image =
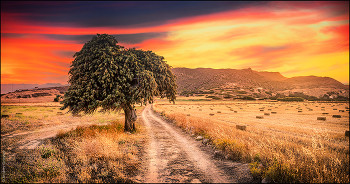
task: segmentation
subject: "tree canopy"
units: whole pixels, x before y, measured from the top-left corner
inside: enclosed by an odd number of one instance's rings
[[[176,93],[175,75],[171,72],[171,67],[166,62],[163,57],[158,55],[151,51],[146,51],[133,48],[129,49],[119,45],[115,37],[107,34],[98,34],[85,44],[82,49],[74,54],[74,58],[69,73],[69,81],[70,86],[64,96],[63,105],[62,109],[70,108],[69,111],[76,115],[81,112],[88,113],[92,113],[101,106],[103,111],[124,109],[126,116],[131,114],[131,117],[125,117],[126,125],[128,121],[134,122],[136,119],[134,109],[134,104],[140,104],[153,103],[154,96],[167,97],[170,101],[174,102]],[[126,126],[126,131],[133,131],[134,127],[129,130]]]

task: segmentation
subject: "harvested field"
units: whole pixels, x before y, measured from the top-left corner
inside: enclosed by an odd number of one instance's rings
[[[273,181],[280,182],[349,182],[349,139],[343,133],[349,130],[349,112],[344,112],[334,111],[333,108],[344,109],[349,105],[345,103],[290,102],[267,102],[261,101],[257,102],[233,101],[189,101],[184,100],[178,101],[175,105],[160,99],[154,107],[156,111],[160,112],[164,111],[166,116],[185,130],[192,134],[198,134],[210,140],[218,149],[222,149],[228,157],[234,160],[245,161],[252,164],[251,171],[261,178],[267,177]],[[274,109],[274,113],[268,116],[264,116],[263,109]],[[246,131],[237,128],[237,125],[246,125]],[[322,121],[317,119],[321,116],[327,119]],[[187,113],[191,113],[191,117],[185,118]],[[340,118],[332,118],[334,115],[340,115]],[[312,109],[312,111],[304,111],[300,109]],[[241,113],[233,113],[237,109]],[[213,112],[221,111],[211,116]],[[256,119],[261,117],[265,119]],[[196,107],[200,107],[201,111]]]

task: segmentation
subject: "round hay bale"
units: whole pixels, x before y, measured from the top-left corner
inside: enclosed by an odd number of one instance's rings
[[[211,113],[208,115],[212,116],[215,114]]]
[[[328,113],[321,113],[324,114],[330,114]]]
[[[246,130],[246,126],[244,125],[236,125],[236,129],[242,130],[245,131]]]
[[[264,113],[264,115],[268,115],[267,116],[271,114],[269,113]]]
[[[271,112],[271,114],[277,114],[277,112]]]
[[[317,120],[320,120],[325,121],[326,119],[326,117],[317,117]]]
[[[257,119],[263,119],[265,117],[261,116],[256,116]]]
[[[341,115],[334,115],[331,117],[336,118],[341,118]]]

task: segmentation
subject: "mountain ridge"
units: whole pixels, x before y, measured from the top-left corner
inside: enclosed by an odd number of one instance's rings
[[[340,82],[330,77],[308,76],[297,76],[289,78],[284,76],[280,72],[257,71],[250,69],[252,68],[242,69],[223,69],[201,68],[197,68],[193,69],[181,67],[182,68],[173,68],[172,71],[177,76],[178,92],[186,91],[207,90],[214,88],[238,86],[242,88],[263,88],[274,92],[299,89],[307,89],[326,88],[333,89],[348,90],[348,87]]]

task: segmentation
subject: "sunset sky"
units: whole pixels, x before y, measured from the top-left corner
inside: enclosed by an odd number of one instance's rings
[[[116,37],[120,45],[153,51],[159,55],[164,56],[166,61],[173,67],[204,68],[228,68],[239,69],[250,68],[254,70],[279,72],[286,77],[315,75],[331,77],[343,83],[349,83],[349,2],[302,1],[296,2],[272,2],[196,1],[190,2],[162,1],[100,2],[95,1],[59,2],[46,1],[32,2],[1,2],[1,84],[18,83],[29,83],[33,84],[54,83],[67,84],[69,67],[73,59],[73,54],[81,49],[84,43],[91,39],[93,35],[107,33]]]

